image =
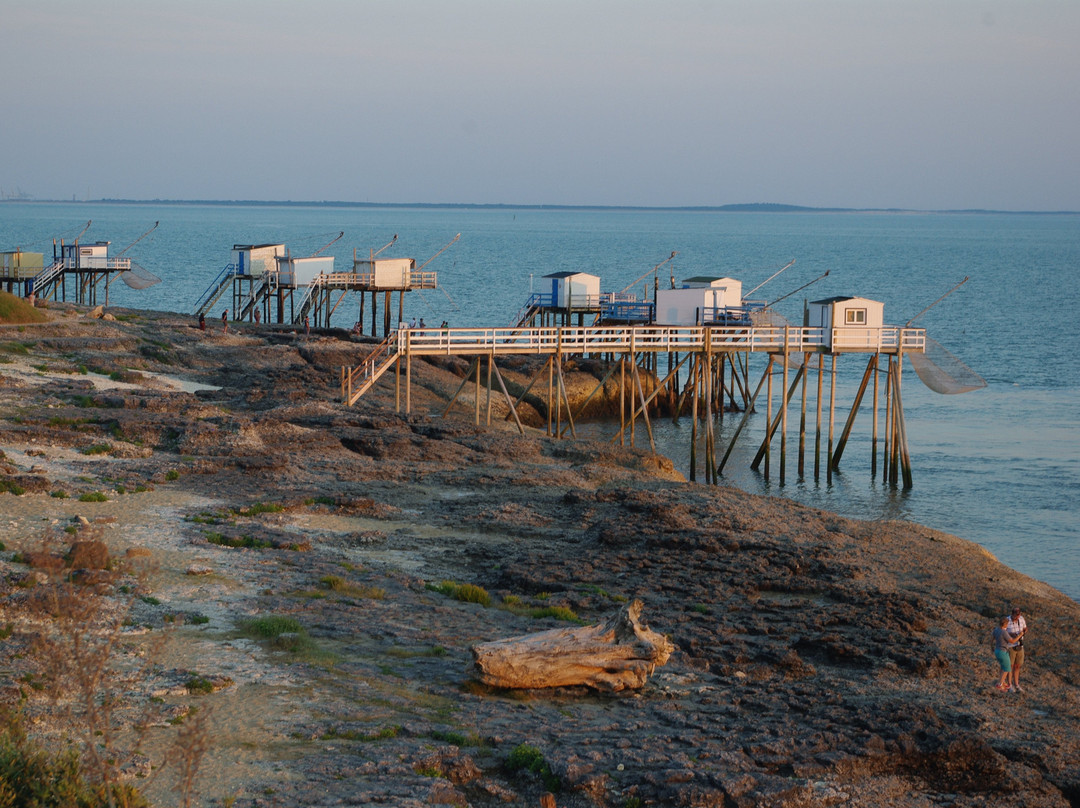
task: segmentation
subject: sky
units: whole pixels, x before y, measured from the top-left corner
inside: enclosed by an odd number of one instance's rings
[[[704,206],[763,202],[825,207],[943,209],[1080,210],[1080,2],[1069,0],[290,0],[0,0],[0,191],[22,191],[38,199],[197,199],[583,205]]]

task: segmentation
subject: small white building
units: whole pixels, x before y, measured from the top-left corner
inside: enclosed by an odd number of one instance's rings
[[[739,309],[742,304],[742,282],[731,278],[698,276],[683,281],[680,289],[657,289],[656,294],[656,308],[654,320],[657,325],[697,325],[722,320],[721,311],[728,309]]]
[[[233,245],[233,263],[236,268],[236,274],[256,277],[277,269],[277,258],[286,256],[286,250],[284,244],[257,244],[253,245]]]
[[[412,284],[412,274],[417,266],[414,258],[384,258],[371,260],[354,260],[354,273],[365,277],[363,282],[373,289],[399,290],[409,288]]]
[[[77,243],[62,245],[62,256],[66,267],[91,270],[96,269],[102,270],[110,268],[108,249],[111,242],[104,241],[89,243]]]
[[[314,256],[300,258],[286,257],[278,257],[277,262],[279,273],[279,283],[285,286],[310,286],[318,275],[334,273],[334,256]]]
[[[565,309],[598,307],[600,300],[600,280],[599,276],[583,272],[562,271],[543,276],[550,281],[551,306]]]
[[[829,348],[843,348],[847,349],[870,348],[878,345],[883,324],[883,302],[853,296],[836,296],[808,303],[807,314],[807,327],[822,328],[824,345]]]

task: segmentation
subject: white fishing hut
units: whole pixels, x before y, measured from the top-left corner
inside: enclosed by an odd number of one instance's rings
[[[366,290],[406,290],[416,285],[426,288],[433,288],[435,280],[433,272],[427,274],[431,275],[430,287],[424,284],[422,280],[412,277],[417,266],[414,258],[377,258],[361,260],[354,259],[354,272],[360,279]]]
[[[860,297],[846,296],[835,296],[807,303],[807,327],[823,329],[823,345],[830,350],[836,349],[855,350],[862,348],[872,349],[878,346],[884,324],[883,317],[884,303]]]
[[[739,311],[742,304],[742,283],[734,278],[698,276],[683,280],[679,289],[657,289],[655,293],[656,300],[655,323],[659,325],[699,325],[723,321],[725,311]]]
[[[311,286],[319,275],[328,275],[334,272],[334,256],[316,256],[296,258],[279,256],[276,260],[279,273],[279,283],[286,287],[294,287]]]
[[[234,245],[232,249],[233,253],[233,265],[235,266],[237,275],[258,277],[277,269],[277,259],[286,257],[286,249],[284,244],[255,244],[253,245]]]
[[[110,241],[99,241],[91,243],[77,243],[62,245],[62,257],[66,270],[105,270],[115,268],[114,264],[118,259],[114,259],[110,263],[109,252]]]
[[[562,271],[543,276],[551,282],[550,291],[551,305],[556,308],[565,309],[596,308],[599,304],[600,296],[600,277],[584,272]]]

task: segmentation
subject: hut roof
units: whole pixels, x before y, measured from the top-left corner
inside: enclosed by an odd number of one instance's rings
[[[591,277],[599,277],[582,271],[561,271],[552,273],[542,276],[546,278],[565,278],[580,275],[588,275]]]

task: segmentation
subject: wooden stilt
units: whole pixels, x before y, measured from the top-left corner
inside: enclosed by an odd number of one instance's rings
[[[633,377],[640,401],[641,405],[641,411],[646,427],[649,439],[651,451],[656,453],[655,443],[647,408],[648,403],[645,398],[637,365],[633,364]],[[631,420],[631,427],[633,428],[634,419],[632,415]]]
[[[906,430],[906,421],[904,416],[901,391],[902,355],[899,355],[896,367],[896,381],[894,385],[895,409],[895,416],[898,426],[898,442],[900,463],[904,489],[909,489],[913,486],[911,463]]]
[[[487,384],[486,387],[486,425],[491,426],[492,402],[492,389],[494,356],[493,352],[488,354]]]
[[[873,407],[872,430],[871,461],[871,474],[872,478],[876,477],[877,469],[878,434],[879,396],[879,376],[880,352],[875,356],[875,369],[873,379]]]
[[[768,447],[782,423],[783,417],[782,409],[767,424],[767,433],[760,446],[751,465],[752,470],[756,470],[767,453]],[[782,390],[783,401],[781,403],[782,408],[791,400],[799,386],[800,376],[804,373],[805,367],[799,370],[787,389],[786,393]]]
[[[781,403],[781,425],[780,448],[780,485],[784,484],[786,480],[786,446],[788,402],[788,396],[785,395]],[[782,391],[787,390],[788,384],[789,358],[789,325],[784,325],[784,334],[783,373]]]
[[[831,482],[833,467],[833,451],[835,408],[836,378],[836,373],[837,355],[832,353],[831,360],[830,397],[829,406],[828,443],[826,460],[827,482]]]
[[[408,342],[406,342],[406,372],[405,395],[406,399],[405,408],[406,415],[411,414],[411,378],[412,358],[411,353],[408,347]]]
[[[876,374],[876,355],[872,355],[869,359],[850,411],[833,455],[832,462],[834,470],[839,470],[839,464],[854,424],[855,419],[872,374]]]
[[[764,446],[764,475],[766,480],[770,480],[771,441],[772,435],[767,428]],[[772,375],[770,372],[767,382],[766,421],[767,427],[772,421]],[[775,358],[770,354],[770,369]]]
[[[625,356],[620,356],[619,364],[620,376],[620,430],[619,434],[620,438],[620,445],[625,445],[624,436],[626,425],[626,376],[625,371],[626,361]]]
[[[801,401],[799,435],[798,464],[798,475],[801,480],[805,477],[806,420],[807,390],[807,384],[809,357],[804,351],[803,355],[802,370]]]
[[[754,393],[749,399],[742,418],[734,434],[716,471],[718,475],[721,475],[733,449],[737,440],[750,417],[753,411],[753,406],[764,384],[771,373],[773,358],[770,354],[768,364],[762,377]]]
[[[461,383],[451,398],[443,412],[442,417],[446,416],[462,391],[472,378],[473,373],[479,361],[478,357],[474,359]]]
[[[698,413],[699,381],[701,365],[700,358],[696,358],[691,371],[692,383],[692,419],[690,461],[690,481],[696,481],[697,454],[698,426]]]
[[[494,373],[512,416],[516,424],[520,434],[524,435],[524,429],[516,410],[517,403],[511,398],[497,365],[492,360],[492,365]]]
[[[567,419],[569,428],[573,437],[577,437],[571,410],[562,364],[560,361],[557,368],[558,391],[557,392],[558,399],[557,410],[560,414],[557,420],[557,426],[556,435],[560,437],[562,433],[559,428],[561,425],[559,422],[561,415],[561,402],[565,400]]]

